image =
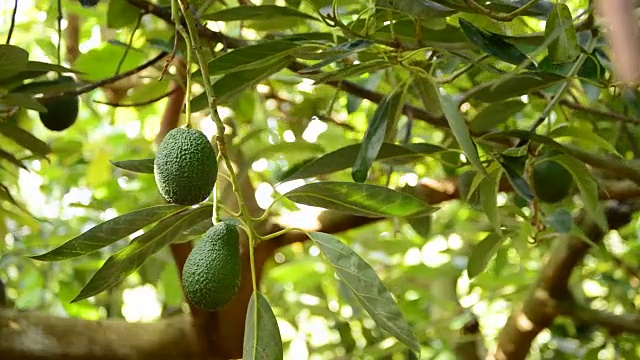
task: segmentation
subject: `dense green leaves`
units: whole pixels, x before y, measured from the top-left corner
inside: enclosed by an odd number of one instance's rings
[[[518,65],[530,59],[525,54],[513,45],[504,40],[498,35],[484,31],[474,26],[469,22],[460,18],[459,23],[462,30],[469,40],[485,52],[513,65]]]
[[[0,134],[12,140],[16,143],[32,152],[34,154],[43,157],[50,153],[51,151],[50,147],[44,142],[25,130],[9,123],[0,123]]]
[[[347,182],[328,182],[309,183],[288,192],[284,196],[297,203],[307,205],[337,210],[357,215],[372,217],[384,216],[393,217],[406,217],[426,215],[435,212],[436,208],[411,195],[384,187],[370,184],[363,184]]]
[[[179,212],[187,207],[176,205],[158,205],[152,207],[136,210],[109,220],[102,223],[71,239],[58,247],[43,254],[31,257],[34,259],[44,261],[58,261],[73,258],[84,255],[107,246],[161,219]]]
[[[254,292],[249,301],[245,324],[245,333],[243,345],[243,360],[276,360],[283,359],[283,346],[276,318],[268,302],[260,292]],[[256,295],[258,300],[256,301]]]
[[[375,270],[350,248],[334,236],[320,232],[310,232],[310,237],[334,268],[335,272],[344,282],[355,297],[379,326],[389,332],[415,352],[420,353],[420,345],[412,332],[411,327],[404,318],[391,294],[376,274]]]
[[[126,247],[108,258],[104,264],[92,277],[72,301],[75,302],[95,295],[114,286],[143,265],[148,258],[169,244],[185,230],[197,224],[207,217],[211,217],[212,207],[207,205],[171,215],[161,220],[152,228],[136,238]]]

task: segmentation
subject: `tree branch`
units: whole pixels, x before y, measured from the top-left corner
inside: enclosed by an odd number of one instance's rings
[[[550,258],[542,268],[537,280],[531,288],[521,308],[514,311],[499,335],[497,345],[493,353],[489,355],[488,359],[501,360],[524,360],[529,353],[532,342],[542,330],[549,326],[560,313],[558,303],[572,298],[568,288],[568,281],[573,270],[589,251],[590,245],[579,237],[571,236],[569,238],[561,237],[557,238]],[[597,243],[601,241],[604,233],[583,210],[576,220],[580,229],[592,242]],[[628,209],[608,208],[607,216],[611,229],[617,228],[627,223],[632,218]]]
[[[585,324],[599,326],[606,329],[612,334],[616,334],[621,332],[640,333],[640,315],[634,314],[616,314],[604,311],[595,310],[583,304],[578,303],[575,299],[571,298],[561,302],[558,305],[559,314],[566,316]]]

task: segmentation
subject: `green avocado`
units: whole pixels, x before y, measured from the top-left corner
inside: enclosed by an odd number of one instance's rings
[[[557,162],[551,159],[547,159],[550,155],[542,157],[534,164],[532,176],[533,186],[536,196],[540,201],[551,204],[559,202],[566,198],[571,192],[573,185],[573,179],[571,173],[563,166]]]
[[[238,290],[242,274],[239,246],[239,232],[234,224],[222,221],[216,224],[208,230],[194,247],[184,263],[182,278],[185,294],[193,305],[206,310],[215,311],[225,306],[234,298]]]
[[[47,108],[47,112],[40,112],[39,116],[42,123],[46,128],[52,131],[61,131],[65,130],[74,124],[77,118],[79,110],[79,100],[78,96],[73,95],[71,96],[66,96],[48,99],[41,103]]]
[[[203,201],[211,194],[217,178],[218,166],[215,151],[206,136],[200,130],[185,128],[175,128],[168,132],[159,146],[154,162],[154,173],[156,184],[163,197],[170,203],[182,205],[193,205]]]

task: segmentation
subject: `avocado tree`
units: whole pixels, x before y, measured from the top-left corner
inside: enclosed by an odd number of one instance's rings
[[[199,0],[62,0],[46,2],[19,1],[1,8],[6,44],[0,46],[0,233],[0,358],[5,359],[482,359],[640,358],[639,267],[640,109],[634,74],[625,63],[636,47],[619,47],[626,13],[584,0],[551,1],[401,0]]]

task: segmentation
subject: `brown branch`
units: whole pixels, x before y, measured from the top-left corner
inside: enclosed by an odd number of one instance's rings
[[[640,315],[634,314],[616,314],[604,311],[596,310],[577,302],[572,298],[558,304],[559,313],[585,324],[599,326],[606,329],[613,334],[617,334],[621,332],[640,333]]]
[[[560,313],[558,303],[571,298],[568,288],[568,281],[575,267],[579,264],[590,249],[590,244],[577,237],[558,238],[549,259],[542,268],[537,280],[531,288],[521,307],[513,312],[499,335],[497,345],[494,352],[487,358],[498,360],[514,360],[525,359],[529,353],[532,342],[543,329],[547,328]],[[583,211],[576,221],[579,227],[592,242],[597,243],[601,241],[605,233]],[[616,208],[609,208],[607,212],[607,218],[612,229],[617,228],[629,222],[631,217],[629,211]]]
[[[139,107],[149,105],[156,102],[161,100],[173,94],[178,88],[173,87],[172,89],[165,93],[151,99],[135,103],[125,104],[119,103],[105,102],[94,100],[95,103],[97,103],[113,107]]]

